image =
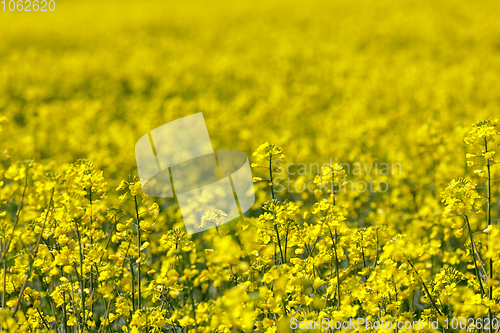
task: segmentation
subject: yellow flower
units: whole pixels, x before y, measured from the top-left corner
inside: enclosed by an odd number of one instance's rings
[[[283,159],[286,157],[285,156],[282,152],[282,148],[276,146],[267,142],[264,142],[266,143],[260,145],[257,149],[252,155],[256,157],[258,161],[264,159],[269,159],[275,156],[279,159]]]
[[[495,142],[496,136],[500,134],[496,127],[497,127],[498,123],[498,119],[493,120],[491,119],[476,122],[473,126],[473,128],[465,138],[465,142],[469,145],[476,143],[476,142],[483,145],[490,142]]]
[[[448,217],[452,216],[452,213],[455,212],[459,215],[465,214],[471,211],[475,200],[479,198],[479,194],[475,190],[475,185],[466,180],[462,178],[458,178],[451,181],[449,184],[441,194],[442,201],[445,205],[445,210],[443,214],[444,217]]]

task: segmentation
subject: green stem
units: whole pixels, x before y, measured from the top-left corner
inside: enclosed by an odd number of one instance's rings
[[[129,260],[129,264],[131,273],[131,286],[132,300],[132,304],[133,312],[134,314],[136,310],[135,305],[135,301],[134,296],[135,298],[134,278],[133,267],[132,260]]]
[[[339,262],[337,252],[337,245],[338,241],[337,228],[334,229],[335,238],[332,234],[330,227],[329,226],[331,236],[334,243],[333,245],[335,257],[335,265],[337,280],[337,311],[340,311],[341,305],[340,279],[339,270]],[[331,189],[332,201],[334,207],[336,204],[336,200],[334,190],[334,171],[332,166],[330,164],[330,170],[332,179],[331,180]]]
[[[33,252],[31,257],[29,261],[29,266],[28,271],[25,275],[25,279],[22,285],[20,292],[18,296],[17,301],[12,314],[13,318],[19,309],[23,295],[29,279],[33,271],[33,263],[37,255],[42,236],[46,225],[49,214],[53,204],[53,199],[55,188],[52,191],[51,197],[49,202],[49,206],[39,235]]]
[[[275,201],[275,197],[273,183],[273,179],[272,158],[272,154],[270,154],[269,159],[269,167],[270,177],[271,191],[272,197],[273,213],[272,211],[273,221],[272,221],[276,234],[279,248],[281,259],[281,264],[285,264],[285,259],[281,245],[281,242],[278,228],[275,222],[275,207],[274,209]],[[286,316],[288,315],[287,312],[287,303],[286,294],[285,292],[283,299],[283,308]]]
[[[3,265],[3,279],[2,302],[2,310],[4,309],[5,305],[5,299],[6,281],[6,264],[4,260]]]
[[[62,295],[63,299],[64,300],[62,305],[63,317],[63,324],[65,333],[67,333],[68,332],[67,319],[66,305],[65,298],[65,294],[63,291]]]
[[[6,268],[7,270],[5,259],[10,247],[11,242],[16,228],[19,220],[20,215],[23,205],[23,201],[25,196],[28,183],[29,169],[27,169],[26,172],[25,183],[21,197],[16,212],[16,217],[12,228],[12,232],[3,250],[2,257],[0,261],[3,262],[3,279],[2,302],[2,311],[5,307],[6,301],[5,302],[6,278]]]
[[[75,231],[77,235],[79,245],[80,265],[80,277],[81,299],[81,310],[82,312],[80,317],[80,321],[81,327],[83,332],[85,332],[85,281],[83,265],[84,261],[84,250],[82,246],[81,238],[79,230],[78,231],[79,226],[77,225],[75,229]]]
[[[340,311],[341,305],[340,281],[339,268],[339,264],[337,252],[336,248],[337,246],[337,229],[335,229],[335,235],[333,235],[333,234],[330,227],[329,228],[330,234],[333,242],[333,246],[335,259],[335,266],[337,281],[337,311]]]
[[[275,214],[274,205],[273,208],[273,214],[272,212],[273,218],[273,224],[276,234],[280,253],[281,259],[281,263],[284,264],[285,262],[283,252],[281,245],[281,242],[279,233],[278,228],[275,222]],[[272,160],[272,155],[270,155],[269,160],[270,181],[271,187],[272,200],[272,204],[275,205],[275,198],[273,184]]]
[[[405,258],[410,265],[421,282],[427,295],[431,301],[431,302],[433,306],[440,315],[444,315],[443,314],[439,309],[436,304],[425,283],[414,266],[408,258],[403,254]]]
[[[94,312],[93,306],[94,283],[93,279],[93,275],[91,272],[90,277],[90,284],[89,285],[91,302],[90,307],[90,312]],[[93,214],[92,199],[92,184],[89,189],[89,195],[90,215],[90,219],[89,228],[92,228],[92,222],[93,224],[92,218]],[[92,233],[90,233],[90,239],[91,245],[93,242]]]
[[[46,320],[42,314],[39,309],[39,307],[36,308],[38,314],[40,317],[43,323],[47,329],[47,330],[51,330],[50,329],[49,323]],[[30,294],[29,296],[30,298],[33,303],[35,302],[35,300]]]
[[[29,174],[27,169],[26,171],[25,184],[23,190],[16,212],[16,216],[13,227],[12,228],[12,232],[9,238],[2,254],[2,257],[0,261],[4,262],[5,258],[10,247],[11,242],[17,225],[19,221],[20,214],[23,207],[23,201],[25,196],[28,183],[28,176]]]
[[[189,282],[190,292],[190,297],[192,305],[192,310],[194,322],[194,329],[196,333],[198,333],[198,330],[196,317],[195,304],[193,290],[193,285],[191,281]]]
[[[476,257],[475,246],[471,229],[469,221],[467,216],[465,214],[464,217],[468,228],[471,244],[471,248],[472,252],[473,262],[475,269],[476,276],[478,280],[480,288],[481,296],[485,295],[484,294],[484,289],[482,283],[482,279],[479,273],[479,270],[476,261]]]
[[[138,285],[138,308],[140,311],[141,307],[141,266],[140,262],[141,254],[141,231],[139,214],[138,209],[137,196],[134,196],[135,201],[135,205],[137,222],[137,239],[138,261],[137,265]]]
[[[491,181],[490,164],[490,160],[486,158],[487,172],[487,226],[491,225]],[[489,277],[493,279],[493,260],[489,258]],[[488,297],[491,302],[492,299],[492,294],[493,292],[491,284],[488,289]],[[487,140],[488,139],[484,138],[485,142],[485,154],[488,153],[488,145]],[[488,310],[488,316],[491,323],[492,317],[491,309]],[[492,324],[489,329],[489,332],[492,333]],[[489,239],[489,234],[488,237]]]
[[[75,300],[73,284],[72,274],[69,274],[69,276],[71,284],[71,302],[73,310],[74,315],[76,316],[77,314],[77,312],[75,304]]]

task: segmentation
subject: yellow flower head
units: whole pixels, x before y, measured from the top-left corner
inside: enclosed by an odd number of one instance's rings
[[[469,145],[476,143],[484,144],[490,142],[494,142],[496,136],[500,134],[500,133],[497,129],[498,119],[493,120],[491,119],[479,121],[473,124],[473,129],[469,133],[464,139],[465,143]]]
[[[471,211],[474,204],[475,199],[479,198],[479,195],[475,189],[475,185],[466,180],[462,178],[458,178],[451,181],[444,191],[441,194],[442,201],[445,205],[445,210],[443,214],[444,217],[451,217],[454,211],[455,212],[460,215],[467,213]]]
[[[341,164],[335,163],[335,164],[323,166],[321,170],[322,175],[316,175],[314,182],[320,189],[326,189],[327,192],[332,193],[338,192],[343,185],[344,187],[345,183],[346,173]]]
[[[285,156],[282,152],[282,148],[281,148],[267,142],[265,143],[260,145],[257,149],[252,155],[257,157],[257,160],[268,159],[274,156],[278,156],[279,159],[283,159]]]

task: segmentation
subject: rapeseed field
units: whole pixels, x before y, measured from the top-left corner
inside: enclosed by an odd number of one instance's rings
[[[0,313],[0,332],[332,332],[340,330],[364,332],[496,332],[500,327],[500,188],[498,163],[500,103],[500,2],[481,0],[472,2],[444,0],[402,1],[335,0],[289,1],[85,1],[55,0],[55,10],[44,12],[9,11],[9,1],[0,9]],[[142,136],[161,125],[202,111],[214,150],[242,150],[250,158],[256,201],[244,217],[192,235],[185,232],[183,219],[176,198],[153,198],[143,192],[137,170],[135,144]]]

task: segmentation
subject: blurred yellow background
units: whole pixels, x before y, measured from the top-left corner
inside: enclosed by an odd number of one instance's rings
[[[120,178],[135,170],[134,144],[150,129],[183,116],[202,111],[215,149],[238,149],[250,153],[262,142],[268,141],[283,147],[290,161],[299,162],[310,160],[323,163],[330,157],[352,162],[365,152],[385,160],[407,164],[404,169],[409,172],[420,167],[416,147],[430,131],[448,134],[439,139],[460,143],[463,134],[455,129],[487,116],[498,114],[500,97],[500,36],[499,3],[495,1],[306,1],[157,1],[57,1],[54,12],[0,12],[0,114],[8,119],[0,135],[1,149],[12,149],[13,159],[28,158],[69,163],[83,157],[90,159],[110,177]]]

